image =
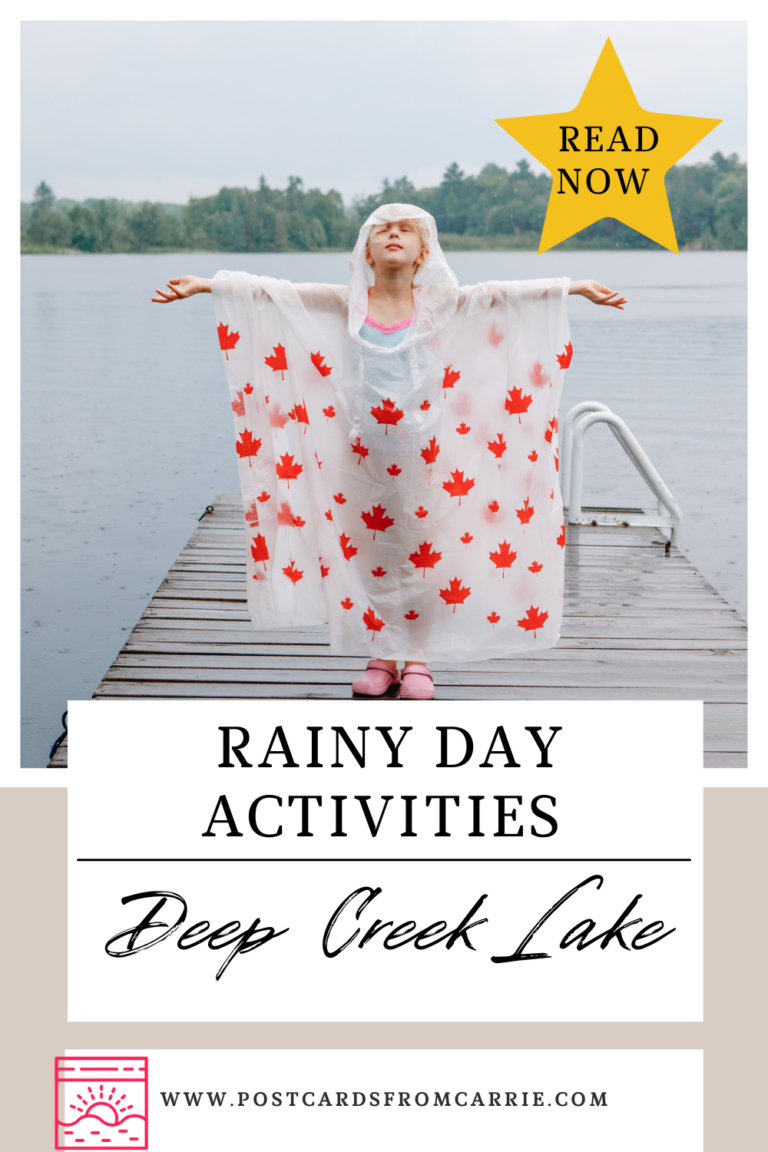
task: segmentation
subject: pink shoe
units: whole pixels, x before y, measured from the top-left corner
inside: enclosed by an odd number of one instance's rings
[[[375,659],[368,662],[366,670],[352,685],[352,693],[370,696],[383,696],[390,687],[399,683],[402,675],[398,670],[394,670],[383,661]]]
[[[400,695],[400,699],[420,699],[425,700],[434,698],[434,686],[431,671],[424,665],[411,665],[403,671],[402,676]]]

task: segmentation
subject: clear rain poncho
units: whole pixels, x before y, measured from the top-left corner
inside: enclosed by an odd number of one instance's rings
[[[329,622],[332,652],[397,659],[457,661],[507,656],[553,646],[558,637],[562,613],[565,533],[558,480],[557,411],[571,349],[567,317],[568,279],[484,283],[460,288],[439,246],[434,218],[414,205],[381,206],[363,225],[350,261],[351,285],[298,284],[239,272],[218,271],[211,286],[234,417],[247,538],[248,609],[256,630]],[[418,218],[428,223],[429,255],[414,277],[414,318],[403,342],[394,348],[373,347],[359,335],[374,274],[364,257],[371,225]]]

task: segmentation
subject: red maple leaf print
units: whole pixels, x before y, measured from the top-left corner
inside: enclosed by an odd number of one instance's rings
[[[471,429],[467,424],[463,422],[455,429],[458,434],[463,436],[468,434]]]
[[[288,454],[284,454],[276,465],[276,473],[279,478],[284,479],[288,482],[288,489],[290,486],[290,480],[296,478],[303,470],[303,466],[295,463],[292,455]]]
[[[323,364],[324,356],[318,352],[310,355],[311,362],[322,376],[325,377],[331,374],[332,368]]]
[[[554,433],[557,433],[558,429],[558,424],[556,416],[553,420],[548,422],[548,428],[545,434],[545,441],[551,444]]]
[[[283,413],[280,404],[276,403],[270,407],[269,420],[271,426],[283,428],[287,424],[289,417],[288,413]]]
[[[325,516],[327,520],[332,521],[333,519],[332,511],[330,509],[325,512]]]
[[[431,408],[430,401],[426,400],[419,406],[422,411],[427,411]]]
[[[257,498],[258,502],[265,503],[271,498],[270,494],[263,490]]]
[[[225,355],[228,360],[228,350],[233,350],[239,340],[239,332],[228,333],[228,325],[220,323],[217,328],[220,345],[220,349],[225,351]]]
[[[528,570],[535,574],[541,571],[543,566],[541,563],[535,561],[529,566]]]
[[[390,467],[387,468],[387,472],[394,477],[398,476],[402,471],[397,465],[393,463]]]
[[[299,528],[304,527],[306,522],[303,518],[296,516],[293,520],[293,525]]]
[[[369,456],[369,449],[368,449],[362,445],[360,437],[358,437],[356,443],[351,446],[352,452],[358,454],[359,457],[358,462],[358,467],[363,457]]]
[[[416,568],[422,567],[423,571],[423,577],[425,577],[427,568],[433,568],[438,561],[440,561],[442,552],[432,552],[432,545],[426,541],[419,546],[418,551],[410,554],[409,558]]]
[[[371,574],[376,578],[380,578],[386,575],[386,571],[380,565],[375,569],[371,570]]]
[[[266,562],[269,558],[268,549],[264,535],[259,534],[254,538],[251,548],[252,557],[255,562],[264,562],[264,568],[266,572]]]
[[[346,499],[343,494],[344,493],[339,492],[332,497],[337,504],[342,505],[346,503]]]
[[[530,461],[535,463],[538,459],[538,453],[534,450],[527,456]]]
[[[488,334],[488,342],[494,347],[498,346],[503,341],[503,334],[499,331],[494,323],[492,323],[491,328]]]
[[[341,601],[340,603],[342,607],[345,611],[349,611],[354,605],[350,598],[348,596],[346,599]]]
[[[279,504],[278,514],[277,519],[278,525],[294,526],[294,516],[288,502],[284,502]]]
[[[529,523],[534,513],[534,507],[529,505],[529,498],[526,498],[521,509],[516,510],[516,514],[523,526]]]
[[[255,500],[250,505],[248,511],[246,511],[245,516],[246,522],[250,524],[253,527],[257,527],[259,523],[258,511]]]
[[[309,424],[309,422],[305,403],[300,404],[296,404],[293,409],[289,413],[289,417],[294,420],[305,425],[304,432],[306,434],[306,428]]]
[[[380,631],[385,626],[385,622],[376,616],[374,612],[369,606],[368,610],[363,615],[363,620],[366,626],[366,629],[370,629],[372,632],[372,642],[375,637],[375,634]]]
[[[233,411],[236,415],[244,417],[245,413],[243,395],[243,391],[236,391],[237,399],[231,402],[231,406]]]
[[[415,512],[415,516],[418,518],[425,518],[429,514],[427,509],[424,509],[423,506],[419,506],[419,508]]]
[[[314,456],[314,457],[317,463],[318,469],[322,469],[322,463],[319,459],[317,454],[315,451]]]
[[[570,342],[565,345],[563,354],[557,354],[556,358],[561,369],[565,370],[569,368],[571,362],[573,351],[572,343]]]
[[[324,415],[329,419],[334,418],[336,414],[333,405],[331,405],[326,408],[322,409]]]
[[[388,426],[397,424],[404,417],[404,412],[396,407],[391,399],[388,398],[383,400],[381,407],[371,407],[371,415],[375,417],[377,424],[385,424],[385,436],[388,432]]]
[[[243,390],[245,394],[250,395],[254,390],[251,384],[249,382],[245,385]]]
[[[516,558],[517,554],[510,549],[510,545],[505,541],[498,545],[498,551],[489,553],[489,558],[495,565],[497,569],[502,568],[502,577],[504,578],[506,569],[511,567]]]
[[[555,461],[556,472],[559,472],[559,449],[555,449],[554,461]]]
[[[275,372],[280,370],[282,379],[284,380],[284,372],[287,368],[287,365],[284,347],[280,343],[276,346],[273,346],[273,355],[265,357],[264,362]]]
[[[303,570],[299,570],[295,568],[295,563],[293,560],[289,560],[289,566],[281,570],[291,581],[294,585],[303,578]]]
[[[488,509],[491,513],[495,514],[499,511],[499,507],[498,501],[494,500],[488,504]]]
[[[416,613],[412,608],[408,613],[404,614],[404,619],[411,621],[418,619],[420,613]]]
[[[554,489],[551,489],[550,496],[551,499],[554,499]]]
[[[443,381],[444,395],[444,399],[447,395],[446,389],[450,388],[454,388],[455,384],[460,378],[461,372],[453,372],[450,365],[445,368]]]
[[[329,566],[324,566],[322,563],[322,557],[319,557],[320,564],[321,578],[324,578],[328,575],[330,570]]]
[[[349,561],[353,556],[357,554],[358,549],[354,546],[351,545],[350,539],[346,534],[342,533],[339,539],[339,542],[346,560]]]
[[[507,447],[506,443],[501,432],[499,432],[497,441],[492,441],[487,443],[488,449],[500,460]]]
[[[537,629],[541,629],[548,618],[548,611],[540,612],[538,608],[531,606],[527,611],[523,619],[517,621],[517,625],[527,631],[533,630],[535,638]]]
[[[466,545],[473,540],[473,536],[467,532],[460,538],[462,543]]]
[[[501,617],[494,611],[486,618],[493,626],[500,621]]]
[[[362,512],[361,517],[368,528],[373,530],[373,539],[375,540],[377,531],[385,532],[387,528],[393,525],[395,521],[386,515],[386,508],[380,505],[375,505],[370,512]]]
[[[244,458],[248,458],[249,468],[251,465],[251,458],[256,456],[261,447],[261,439],[254,440],[252,434],[249,430],[245,429],[240,435],[240,441],[236,443],[236,450],[239,457]]]
[[[558,545],[564,548],[566,543],[565,532],[565,526],[564,523],[561,527],[561,531],[556,541]]]
[[[433,464],[436,460],[436,458],[440,451],[440,448],[436,441],[436,437],[432,437],[427,448],[421,449],[421,454],[426,464]]]
[[[527,413],[529,407],[532,401],[532,394],[527,396],[523,396],[521,388],[514,388],[508,392],[509,398],[505,402],[505,409],[510,414],[517,414],[520,425],[521,423],[521,414]]]
[[[452,480],[443,483],[444,489],[449,492],[450,497],[458,496],[460,505],[462,496],[466,495],[475,484],[475,480],[471,478],[465,479],[463,472],[458,470],[450,473]]]
[[[463,604],[466,599],[471,593],[470,587],[462,588],[462,582],[460,578],[456,578],[449,581],[449,588],[439,591],[440,598],[443,598],[446,604],[453,604],[453,613],[455,614],[456,604]]]
[[[541,387],[550,382],[550,376],[543,371],[543,367],[539,361],[536,361],[528,374],[530,383],[536,387]]]

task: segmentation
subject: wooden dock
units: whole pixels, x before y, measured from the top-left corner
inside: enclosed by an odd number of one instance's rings
[[[661,529],[650,527],[604,527],[568,526],[566,533],[564,622],[557,647],[526,657],[487,660],[463,666],[432,664],[438,699],[704,700],[704,767],[746,768],[746,623],[676,548],[669,548]],[[354,675],[364,668],[365,658],[331,655],[325,626],[255,633],[246,610],[244,515],[239,495],[219,495],[177,559],[94,694],[94,698],[148,699],[211,698],[347,698]],[[52,759],[50,767],[66,766],[66,742]]]

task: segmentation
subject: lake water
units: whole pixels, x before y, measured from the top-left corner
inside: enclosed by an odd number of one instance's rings
[[[22,765],[44,766],[68,698],[89,698],[214,494],[238,490],[231,415],[210,297],[202,296],[170,308],[150,304],[151,292],[171,276],[190,272],[211,277],[221,266],[295,280],[347,283],[347,256],[335,254],[205,255],[23,256],[22,260],[23,661],[22,666]],[[584,398],[603,401],[626,420],[677,499],[685,517],[685,553],[718,590],[744,614],[746,604],[746,253],[571,252],[567,253],[459,253],[448,257],[461,283],[563,275],[598,279],[628,296],[623,314],[572,297],[570,310],[574,356],[565,387],[561,415]],[[649,505],[648,491],[606,427],[588,433],[584,503]]]

